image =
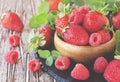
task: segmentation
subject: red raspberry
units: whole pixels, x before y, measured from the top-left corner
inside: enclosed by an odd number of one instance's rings
[[[28,63],[28,68],[31,72],[35,72],[39,70],[41,68],[40,63],[38,60],[34,59],[32,60]]]
[[[89,44],[92,46],[97,46],[101,44],[102,42],[102,38],[100,34],[98,33],[92,33],[90,36],[89,40]]]
[[[95,60],[94,64],[94,68],[93,68],[95,72],[99,73],[103,73],[108,64],[108,61],[103,57],[99,57]]]
[[[71,14],[69,20],[70,23],[73,24],[78,24],[82,23],[85,15],[89,12],[89,8],[87,6],[83,6],[78,9],[74,9]]]
[[[71,75],[74,79],[81,80],[85,80],[89,78],[90,74],[88,69],[82,64],[76,64],[72,71],[71,70]]]
[[[18,46],[20,42],[20,37],[17,35],[14,35],[10,36],[8,40],[9,40],[9,44],[12,46]]]
[[[79,46],[83,45],[86,45],[89,41],[89,36],[85,29],[81,26],[79,25],[74,25],[74,24],[70,26],[66,31],[67,32],[64,32],[63,38],[65,42],[75,45],[81,45]]]
[[[94,32],[98,31],[98,30],[102,29],[103,26],[106,22],[104,16],[100,13],[95,11],[93,12],[89,12],[85,15],[83,24],[86,30],[91,33]]]
[[[6,62],[11,64],[15,64],[17,62],[18,58],[18,52],[13,50],[12,50],[8,52],[7,52],[4,57]]]
[[[90,36],[89,40],[89,44],[92,46],[97,46],[104,43],[108,42],[111,38],[110,32],[107,30],[101,30],[95,33],[92,33]]]
[[[69,68],[70,64],[70,59],[67,57],[60,57],[56,59],[55,63],[55,67],[59,70],[67,70]]]
[[[112,60],[107,66],[104,72],[104,78],[109,82],[120,82],[120,60]]]
[[[101,30],[97,32],[102,36],[102,44],[108,42],[111,38],[110,31],[106,30]]]

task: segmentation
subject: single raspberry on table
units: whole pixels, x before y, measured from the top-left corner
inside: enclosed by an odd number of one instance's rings
[[[55,67],[59,70],[67,70],[69,68],[70,64],[70,59],[67,57],[63,57],[65,56],[61,57],[58,57],[55,61]]]
[[[4,58],[7,63],[14,64],[18,61],[18,52],[14,50],[10,50],[12,51],[7,52],[4,57]]]
[[[72,71],[71,72],[71,77],[75,78],[73,79],[81,80],[85,80],[89,78],[90,74],[88,69],[82,64],[76,64]]]
[[[5,27],[6,29],[15,31],[20,32],[23,30],[23,23],[18,15],[14,12],[8,12],[4,14],[3,15],[1,21],[1,23],[4,29]]]
[[[36,71],[40,70],[41,66],[39,61],[36,59],[32,59],[34,60],[29,61],[28,65],[28,69],[32,72],[36,72]]]
[[[120,82],[120,59],[116,60],[112,60],[107,66],[104,72],[104,78],[109,82]]]
[[[103,73],[108,64],[107,58],[106,60],[104,57],[99,57],[95,60],[94,65],[94,67],[93,68],[95,72],[99,73]]]
[[[9,37],[8,40],[10,45],[13,46],[18,46],[20,43],[20,37],[17,35],[13,35]]]

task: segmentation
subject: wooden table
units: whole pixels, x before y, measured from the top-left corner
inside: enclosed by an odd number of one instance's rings
[[[26,51],[27,43],[26,39],[30,30],[28,27],[29,18],[36,13],[37,13],[38,6],[40,5],[41,0],[0,0],[0,16],[5,12],[10,10],[16,12],[21,18],[24,24],[24,29],[22,33],[20,33],[12,31],[7,30],[3,28],[2,27],[0,23],[0,82],[55,82],[55,80],[48,75],[42,71],[40,70],[39,72],[35,73],[29,72],[29,70],[27,68],[27,64],[30,60],[34,59],[34,56],[32,54],[28,54]],[[4,54],[10,50],[13,50],[11,49],[18,51],[19,53],[19,61],[15,64],[11,65],[6,63],[4,59]],[[17,34],[21,36],[20,46],[16,47],[12,47],[9,45],[7,40],[10,35],[12,35],[13,34]]]

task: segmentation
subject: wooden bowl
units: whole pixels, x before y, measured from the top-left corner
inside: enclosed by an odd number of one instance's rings
[[[113,30],[112,32],[112,36],[111,40],[105,43],[100,45],[100,46],[95,47],[89,46],[78,46],[67,43],[62,40],[58,37],[56,33],[55,32],[54,39],[54,44],[56,49],[64,56],[66,56],[77,62],[85,63],[90,61],[100,56],[104,56],[109,54],[107,53],[110,53],[114,51],[116,42],[115,32]]]

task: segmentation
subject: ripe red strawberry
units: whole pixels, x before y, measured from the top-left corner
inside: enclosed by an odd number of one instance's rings
[[[69,68],[70,64],[70,59],[67,57],[58,57],[55,62],[55,67],[59,70],[67,70]]]
[[[76,45],[86,45],[87,44],[89,40],[89,36],[87,32],[86,32],[82,26],[76,25],[72,25],[65,31],[67,32],[64,32],[63,38],[65,42]]]
[[[45,39],[44,37],[44,40],[47,42],[42,46],[40,46],[40,48],[44,48],[49,47],[47,46],[51,43],[52,39],[52,32],[51,28],[47,26],[44,26],[42,27],[38,30],[36,31],[39,31],[40,34],[44,34]]]
[[[75,78],[73,79],[81,80],[85,80],[89,78],[90,74],[88,69],[82,64],[76,64],[72,71],[71,72],[71,77]]]
[[[108,65],[105,70],[104,73],[104,78],[109,82],[120,82],[120,60],[112,60]]]
[[[94,65],[94,67],[93,68],[95,72],[99,73],[103,73],[108,64],[108,61],[103,57],[99,57],[95,60]]]
[[[97,46],[104,43],[108,42],[111,38],[110,32],[107,30],[101,30],[95,33],[92,33],[90,36],[89,40],[89,44],[92,46]]]
[[[4,57],[4,58],[7,63],[14,64],[18,61],[18,52],[13,50],[12,50],[8,52],[7,52]]]
[[[56,31],[58,35],[62,35],[63,33],[63,31],[66,27],[68,25],[68,21],[69,17],[68,15],[63,16],[65,17],[60,18],[58,17],[55,22]]]
[[[82,23],[85,15],[89,12],[89,8],[87,6],[83,6],[78,9],[74,9],[71,14],[69,20],[70,23],[73,24],[78,24]]]
[[[85,15],[83,24],[86,30],[91,33],[91,32],[95,32],[101,29],[106,22],[104,17],[101,13],[94,11],[95,12],[90,12]]]
[[[35,59],[31,60],[28,64],[28,68],[31,72],[35,72],[39,70],[40,70],[41,66],[39,61]]]
[[[58,10],[58,4],[59,4],[61,0],[48,0],[49,6],[49,10],[50,12],[56,10]]]
[[[113,16],[112,21],[112,22],[115,27],[115,28],[120,29],[120,10]]]
[[[23,24],[19,16],[14,12],[10,12],[6,13],[2,16],[1,23],[4,29],[5,27],[6,29],[15,31],[20,32],[23,30]]]
[[[13,46],[18,46],[20,42],[20,37],[17,35],[13,35],[11,36],[10,36],[8,40],[10,45]]]

